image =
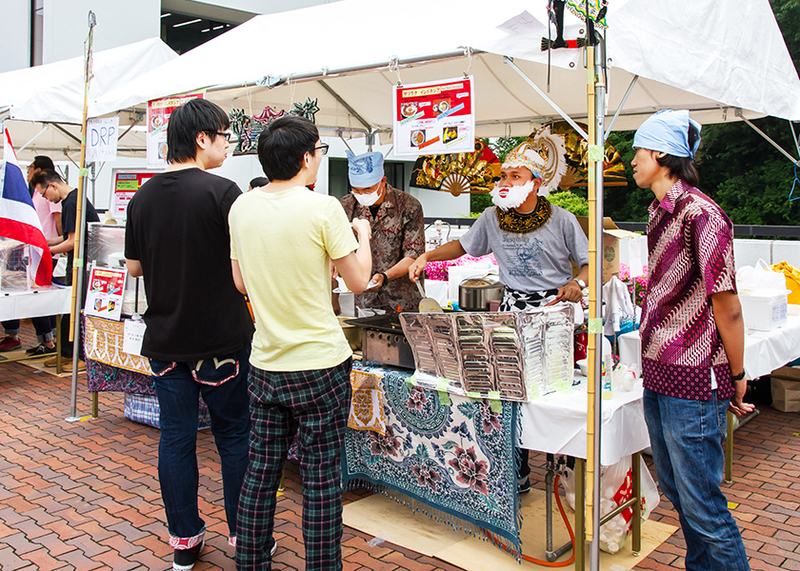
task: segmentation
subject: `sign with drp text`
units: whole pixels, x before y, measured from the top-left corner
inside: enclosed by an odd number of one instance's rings
[[[475,124],[474,83],[471,76],[448,80],[395,87],[393,94],[393,130],[394,152],[395,156],[415,156],[474,152]]]
[[[117,157],[117,146],[119,130],[119,117],[113,117],[109,118],[93,118],[87,120],[86,143],[86,162],[108,162],[115,161]]]

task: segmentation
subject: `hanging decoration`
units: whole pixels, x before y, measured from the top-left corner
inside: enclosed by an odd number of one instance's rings
[[[566,5],[570,12],[583,21],[589,17],[596,27],[604,30],[607,29],[607,23],[605,19],[608,5],[608,0],[567,0]]]
[[[304,103],[293,102],[294,108],[288,111],[284,110],[277,111],[268,105],[258,115],[250,116],[245,113],[243,109],[233,108],[229,114],[231,128],[238,140],[232,155],[236,156],[257,154],[257,143],[258,137],[268,124],[280,117],[287,115],[294,115],[303,117],[315,124],[315,115],[319,110],[316,99],[307,98]]]
[[[418,157],[413,168],[410,184],[415,187],[449,192],[454,196],[467,193],[486,193],[492,189],[496,180],[499,176],[501,164],[491,149],[479,140],[475,140],[475,152],[441,155],[425,155]]]
[[[585,44],[585,39],[581,38],[565,40],[564,35],[564,14],[565,0],[550,0],[547,7],[548,15],[548,38],[543,37],[541,41],[541,51],[546,51],[552,49],[562,49],[566,48],[571,49],[582,48]],[[550,21],[555,26],[557,35],[554,41],[550,36]]]

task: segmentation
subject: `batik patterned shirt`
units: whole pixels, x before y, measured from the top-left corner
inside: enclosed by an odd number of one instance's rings
[[[373,274],[386,271],[405,257],[417,259],[425,250],[423,213],[421,205],[414,197],[387,184],[385,196],[378,209],[376,216],[372,216],[370,208],[360,205],[352,194],[347,195],[340,200],[349,219],[360,218],[368,220],[371,226],[371,246]],[[411,282],[406,274],[383,285],[374,293],[369,292],[356,296],[356,305],[363,308],[373,308],[396,311],[399,305],[403,311],[416,311],[422,298],[415,284]]]
[[[729,398],[735,391],[727,358],[714,318],[711,295],[725,291],[736,291],[733,249],[733,225],[729,218],[715,202],[698,190],[679,180],[660,201],[654,201],[649,208],[648,240],[649,258],[648,284],[643,306],[641,327],[643,380],[645,388],[663,395],[685,399],[708,400],[712,397],[711,372],[713,366],[719,398]]]

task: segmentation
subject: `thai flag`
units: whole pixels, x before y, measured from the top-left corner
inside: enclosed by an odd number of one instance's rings
[[[31,258],[30,263],[36,285],[50,285],[52,277],[52,258],[28,189],[28,185],[22,171],[17,162],[8,130],[6,128],[4,143],[2,167],[0,171],[0,187],[2,191],[0,198],[0,236],[10,238],[30,245]]]

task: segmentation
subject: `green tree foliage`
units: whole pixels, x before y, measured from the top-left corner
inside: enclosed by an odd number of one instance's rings
[[[702,141],[696,161],[700,178],[700,188],[717,202],[736,224],[769,225],[800,225],[800,201],[788,202],[795,175],[792,163],[768,142],[745,123],[738,121],[703,126]],[[621,221],[647,221],[647,206],[654,200],[650,190],[638,189],[633,181],[630,163],[634,154],[632,148],[633,132],[618,132],[611,135],[609,139],[623,157],[629,182],[627,188],[615,187],[605,189],[604,204],[606,215]],[[796,68],[800,63],[800,2],[796,0],[771,0],[771,4]],[[752,122],[790,153],[797,153],[788,121],[774,118],[763,118]],[[800,182],[794,193],[800,196]],[[799,124],[795,130],[800,134]]]
[[[561,191],[551,193],[548,198],[551,203],[556,205],[569,211],[576,216],[588,216],[589,207],[586,199],[569,191]]]

